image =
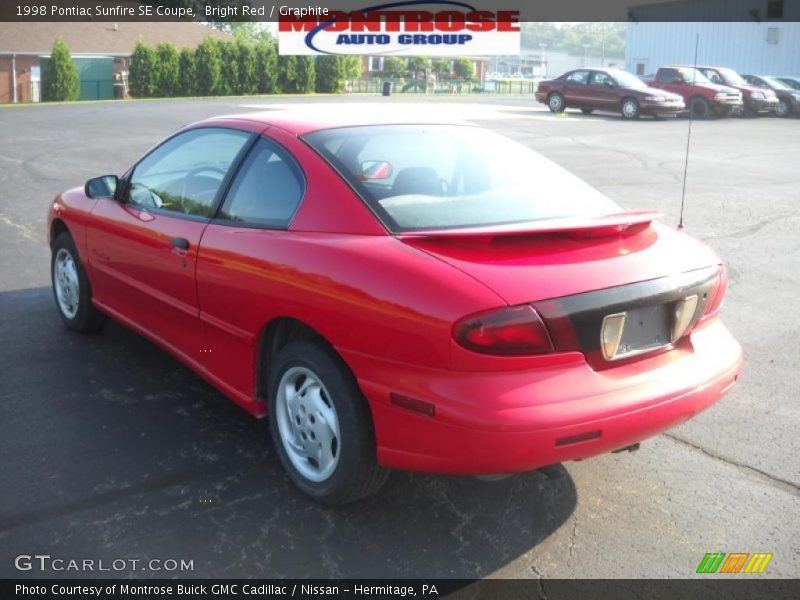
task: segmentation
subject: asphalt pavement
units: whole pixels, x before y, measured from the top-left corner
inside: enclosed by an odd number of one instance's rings
[[[65,559],[193,561],[187,572],[124,567],[101,576],[298,577],[691,577],[706,552],[772,552],[765,577],[800,576],[800,343],[797,297],[800,290],[800,188],[797,184],[800,119],[728,119],[694,122],[686,185],[685,227],[716,249],[729,265],[730,287],[722,318],[744,347],[746,363],[740,382],[728,396],[692,421],[642,444],[639,452],[603,456],[489,483],[473,479],[396,473],[380,495],[344,508],[327,509],[307,501],[288,481],[270,444],[266,421],[256,421],[161,350],[116,323],[97,336],[68,334],[60,324],[49,286],[49,256],[45,228],[46,210],[54,195],[95,175],[124,172],[145,150],[185,123],[214,115],[304,104],[321,111],[333,101],[368,111],[373,104],[405,104],[474,121],[519,140],[571,170],[627,208],[655,208],[676,224],[681,200],[688,120],[626,122],[613,115],[552,115],[527,98],[337,98],[244,98],[131,102],[0,108],[0,549],[0,577],[87,576],[98,573],[19,571],[13,563],[16,556],[37,553]]]

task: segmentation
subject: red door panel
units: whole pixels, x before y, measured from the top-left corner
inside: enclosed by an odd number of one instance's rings
[[[125,315],[195,359],[202,357],[202,332],[199,324],[195,272],[198,245],[207,221],[170,216],[138,208],[111,200],[101,200],[96,205],[93,213],[96,218],[95,226],[86,232],[94,285],[93,294],[98,301]],[[188,241],[188,250],[178,249],[171,243],[176,237]]]

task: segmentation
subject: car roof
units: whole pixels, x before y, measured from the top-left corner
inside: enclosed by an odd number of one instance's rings
[[[215,117],[196,124],[211,124],[220,119],[250,121],[262,124],[266,127],[278,127],[292,134],[299,136],[315,131],[337,128],[358,126],[431,124],[440,125],[465,125],[469,123],[448,117],[438,111],[432,111],[424,105],[394,106],[343,105],[320,104],[301,108],[293,108],[281,110],[268,110]]]

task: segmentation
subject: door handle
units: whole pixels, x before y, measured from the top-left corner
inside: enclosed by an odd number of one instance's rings
[[[172,238],[170,243],[173,248],[185,251],[188,250],[190,245],[188,240],[184,238],[180,237]]]

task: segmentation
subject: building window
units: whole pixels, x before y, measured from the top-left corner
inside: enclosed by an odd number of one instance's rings
[[[384,57],[369,57],[369,72],[382,72],[384,68]]]
[[[767,35],[766,40],[768,44],[778,44],[779,40],[779,29],[776,27],[768,27],[767,30]]]
[[[783,19],[784,2],[783,0],[771,0],[767,2],[767,19]]]

